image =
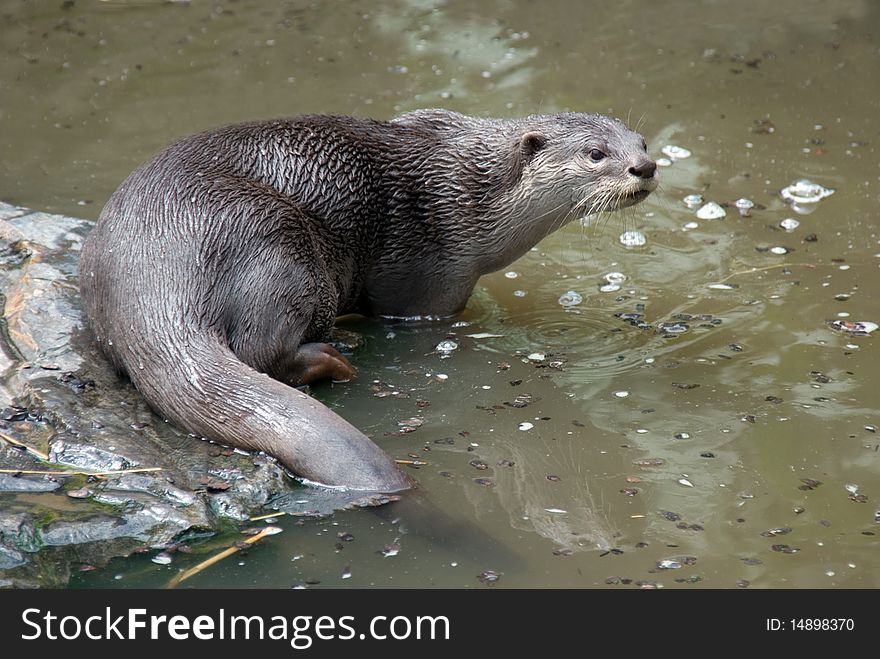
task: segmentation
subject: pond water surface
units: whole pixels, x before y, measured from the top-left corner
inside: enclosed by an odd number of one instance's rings
[[[880,169],[880,3],[863,0],[532,2],[58,2],[6,2],[0,10],[0,198],[15,204],[95,219],[110,193],[137,164],[180,135],[234,121],[320,111],[388,118],[409,109],[440,106],[476,115],[512,116],[569,110],[611,113],[640,128],[656,158],[667,144],[692,152],[662,169],[660,190],[630,212],[572,223],[505,270],[483,278],[461,318],[427,325],[393,325],[364,319],[345,323],[367,339],[355,358],[361,377],[352,384],[316,387],[313,392],[396,456],[426,462],[409,468],[421,486],[417,500],[380,511],[343,511],[323,520],[278,518],[285,532],[190,579],[191,586],[500,587],[880,587],[880,436],[877,334],[858,336],[837,330],[826,321],[880,321]],[[145,554],[76,577],[73,586],[158,586],[204,557],[197,552],[158,566]],[[795,210],[779,197],[779,190],[804,177],[836,192]],[[700,219],[682,200],[692,194],[724,206],[724,219]],[[627,248],[618,238],[625,230],[642,232],[646,244]],[[399,421],[418,416],[425,422],[413,432],[400,433]],[[613,271],[626,275],[618,290],[600,291]],[[746,217],[732,204],[743,197],[756,205]],[[445,354],[434,347],[450,337],[459,347]],[[786,219],[799,220],[793,231],[779,226]]]

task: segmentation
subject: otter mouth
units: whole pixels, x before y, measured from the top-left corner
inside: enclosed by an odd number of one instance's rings
[[[644,189],[627,194],[624,199],[633,203],[637,203],[643,200],[649,196],[652,191]]]

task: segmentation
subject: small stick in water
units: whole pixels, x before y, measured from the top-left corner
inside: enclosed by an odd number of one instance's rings
[[[166,584],[165,589],[173,589],[182,582],[225,558],[238,552],[240,547],[234,546],[226,549],[218,553],[195,566],[178,574]],[[249,544],[253,544],[265,537],[279,533],[283,530],[279,527],[273,526],[268,526],[257,534],[245,539],[244,543]]]

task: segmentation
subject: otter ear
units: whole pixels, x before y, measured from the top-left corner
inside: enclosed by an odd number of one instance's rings
[[[545,146],[547,139],[545,135],[539,131],[529,131],[520,136],[520,147],[523,159],[527,162],[539,151]]]

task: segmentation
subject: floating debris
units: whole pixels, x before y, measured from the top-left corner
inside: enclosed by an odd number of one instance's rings
[[[723,219],[726,215],[725,209],[715,202],[708,202],[699,208],[696,213],[696,217],[703,220],[718,220]]]
[[[787,527],[779,527],[777,528],[773,528],[763,532],[760,535],[764,537],[774,537],[780,535],[785,535],[791,532],[793,528]]]
[[[857,494],[858,492],[859,486],[855,484],[845,484],[845,490],[851,494]]]
[[[715,283],[707,285],[707,288],[715,290],[734,290],[738,288],[738,285],[733,284],[721,283]]]
[[[665,559],[660,561],[656,564],[656,568],[662,570],[679,569],[682,567],[682,563],[677,560],[673,559]]]
[[[500,578],[501,574],[492,570],[487,570],[476,576],[478,577],[476,578],[482,583],[488,586],[493,586]]]
[[[498,338],[502,338],[506,335],[500,334],[496,334],[485,332],[471,334],[465,335],[469,338],[477,339]]]
[[[613,392],[613,395],[618,398],[625,398],[629,396],[630,395],[628,391],[623,390],[619,391]]]
[[[545,508],[544,511],[553,514],[567,514],[568,512],[569,511],[563,509],[557,508]]]
[[[532,423],[528,422],[523,422],[519,424],[518,429],[522,431],[526,431],[531,430],[534,426]]]
[[[691,194],[686,196],[682,200],[687,207],[691,209],[698,208],[703,204],[704,200],[702,196],[698,194]]]
[[[633,461],[633,464],[639,466],[661,466],[665,464],[665,460],[661,458],[641,458]]]
[[[775,544],[771,546],[772,550],[777,552],[789,554],[793,554],[799,552],[800,550],[799,548],[795,548],[785,544]]]
[[[448,356],[452,352],[458,349],[459,345],[455,340],[447,339],[442,341],[435,346],[435,351],[440,354],[444,356]]]
[[[677,482],[682,485],[688,487],[694,487],[693,483],[689,481],[689,480],[685,478],[680,478]]]
[[[523,393],[516,396],[513,402],[506,402],[503,404],[510,407],[519,408],[524,408],[532,402],[533,398],[531,394],[527,393]]]
[[[619,242],[626,247],[636,247],[643,246],[648,242],[646,237],[641,231],[626,231],[619,235]]]
[[[577,292],[569,290],[561,295],[558,299],[559,304],[564,307],[569,307],[581,304],[583,300],[582,296]]]
[[[876,323],[868,321],[857,321],[853,322],[839,319],[825,321],[828,326],[835,330],[840,331],[855,336],[866,336],[877,329],[880,325]]]
[[[386,558],[391,557],[398,555],[400,549],[400,545],[396,543],[390,543],[383,548],[380,553]]]
[[[666,322],[657,324],[656,329],[657,333],[663,334],[669,336],[682,334],[689,331],[689,327],[686,323],[680,322]]]
[[[675,433],[674,438],[677,439],[682,440],[686,440],[691,438],[690,434],[686,432],[680,432],[676,434]]]
[[[423,425],[425,421],[424,418],[418,417],[411,417],[411,418],[398,421],[398,425],[400,429],[399,432],[403,434],[413,432]]]
[[[699,223],[695,222],[694,220],[683,225],[682,228],[683,231],[688,231],[696,229],[699,227]]]
[[[528,360],[534,362],[538,362],[545,361],[546,357],[545,353],[536,352],[528,355]]]
[[[667,145],[661,148],[661,152],[673,161],[677,160],[686,159],[692,155],[691,151],[685,148],[674,145]]]
[[[786,231],[790,232],[796,229],[800,225],[799,221],[793,218],[786,218],[780,222],[779,226]]]
[[[807,204],[814,204],[823,199],[833,194],[836,189],[826,188],[807,179],[801,179],[794,182],[780,191],[780,194],[784,202],[797,206]]]

